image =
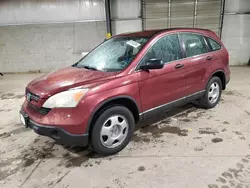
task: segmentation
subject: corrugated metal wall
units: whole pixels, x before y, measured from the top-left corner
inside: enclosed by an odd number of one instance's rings
[[[157,29],[168,28],[169,26],[169,5],[168,0],[143,0],[143,29],[148,30],[153,29]]]
[[[145,30],[152,29],[160,29],[174,27],[198,27],[210,29],[214,31],[218,34],[220,34],[220,30],[221,4],[221,0],[143,0],[143,27]]]
[[[111,13],[112,25],[112,29],[113,35],[126,32],[141,31],[142,29],[141,10],[141,1],[139,0],[111,0]]]
[[[204,28],[212,30],[218,34],[220,34],[221,30],[220,25],[221,16],[222,6],[222,1],[224,0],[198,0],[197,5],[197,18],[196,20],[195,27]]]
[[[195,5],[195,1],[193,0],[172,0],[170,4],[171,8],[169,9],[171,10],[170,15],[170,27],[193,27],[194,25],[194,21]]]

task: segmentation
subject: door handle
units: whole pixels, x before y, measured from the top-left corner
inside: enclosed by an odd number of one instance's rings
[[[207,55],[206,60],[211,60],[212,58],[212,56],[208,56]]]
[[[184,64],[177,64],[175,67],[175,69],[178,69],[184,67]]]

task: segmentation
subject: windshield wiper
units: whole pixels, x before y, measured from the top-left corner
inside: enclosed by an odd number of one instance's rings
[[[97,68],[85,65],[82,65],[84,66],[80,66],[86,69],[97,71],[98,69]]]
[[[73,63],[72,67],[77,67],[78,63],[78,62],[74,64]]]

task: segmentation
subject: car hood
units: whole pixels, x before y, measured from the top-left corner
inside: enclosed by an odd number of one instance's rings
[[[37,78],[30,82],[27,87],[28,90],[33,93],[40,96],[40,98],[47,98],[57,93],[71,88],[90,84],[94,82],[98,82],[106,80],[113,79],[117,73],[111,72],[105,72],[89,70],[83,68],[69,67],[48,74]]]

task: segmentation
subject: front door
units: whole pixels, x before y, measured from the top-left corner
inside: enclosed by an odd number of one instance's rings
[[[144,114],[160,109],[164,109],[164,107],[168,107],[177,103],[185,103],[186,89],[185,67],[184,60],[182,60],[183,54],[180,46],[179,41],[177,34],[169,34],[157,40],[145,55],[139,65],[145,63],[151,59],[158,59],[163,60],[165,66],[161,69],[157,69],[153,70],[143,71],[142,70],[138,72],[139,76],[139,84],[142,110]]]

